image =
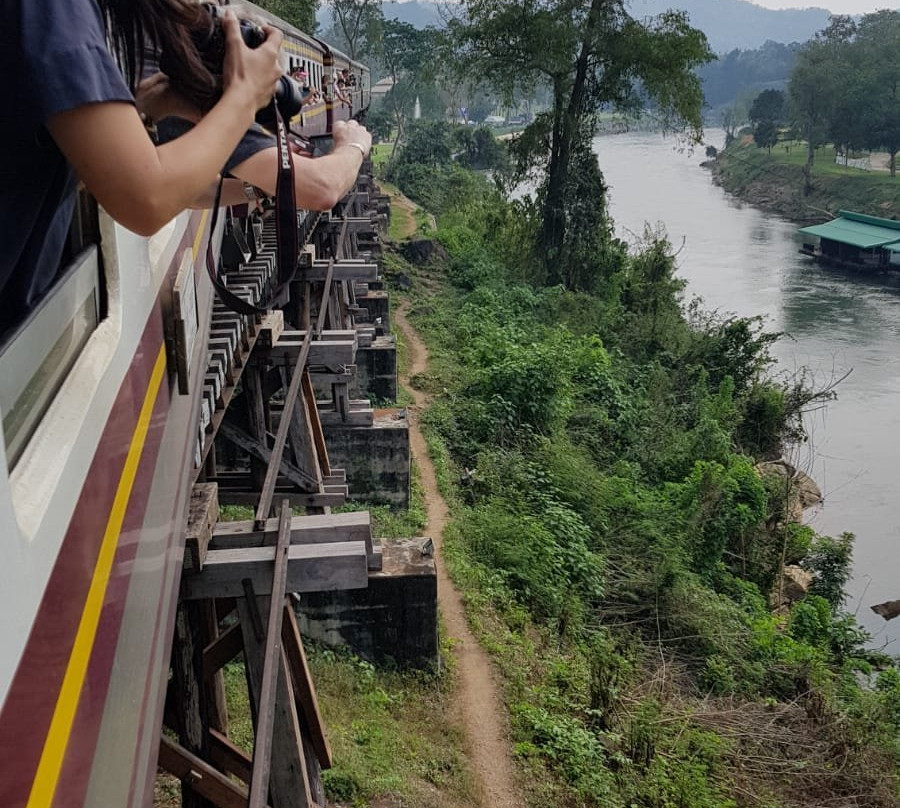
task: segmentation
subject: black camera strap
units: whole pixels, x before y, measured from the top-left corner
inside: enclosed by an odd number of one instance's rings
[[[277,285],[270,299],[257,306],[243,299],[230,290],[219,273],[218,263],[213,253],[212,239],[217,225],[223,181],[220,177],[215,197],[206,258],[207,271],[211,281],[222,302],[230,309],[238,313],[251,316],[264,315],[271,309],[284,305],[288,302],[291,282],[295,279],[298,265],[299,245],[294,178],[294,165],[287,136],[288,128],[273,100],[277,128],[276,133],[278,148],[278,169],[275,204]]]

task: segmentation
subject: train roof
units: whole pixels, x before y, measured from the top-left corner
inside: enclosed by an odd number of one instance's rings
[[[250,2],[241,3],[241,6],[252,9],[254,14],[274,25],[285,33],[314,47],[319,46],[323,51],[345,62],[360,71],[369,72],[368,66],[351,58],[341,51],[320,38],[306,33],[268,11]]]

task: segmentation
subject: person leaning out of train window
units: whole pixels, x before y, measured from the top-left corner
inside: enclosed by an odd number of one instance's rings
[[[332,128],[333,148],[328,154],[308,160],[309,153],[303,150],[293,151],[295,162],[294,180],[296,205],[301,209],[328,211],[349,192],[355,183],[362,163],[368,155],[371,147],[371,134],[356,121],[336,121]],[[224,163],[223,174],[251,185],[269,197],[275,194],[280,159],[275,137],[255,122],[245,133],[232,153]],[[161,141],[174,143],[191,130],[201,120],[199,111],[195,109],[193,113],[167,118],[159,122],[158,130]],[[225,205],[243,204],[246,200],[243,196],[246,186],[225,179],[220,204]],[[194,200],[194,207],[206,207],[212,204],[215,197],[215,186],[211,186],[204,195]]]
[[[338,78],[335,93],[335,98],[348,106],[351,104],[351,100],[348,94],[346,83],[343,78]]]
[[[225,49],[221,96],[186,139],[157,147],[149,136],[135,106],[134,90],[140,73],[143,42],[175,52],[202,71],[189,31],[203,11],[190,0],[12,0],[3,4],[4,47],[0,49],[0,67],[5,80],[4,106],[16,123],[2,127],[0,155],[0,224],[5,240],[0,256],[0,332],[22,320],[46,293],[56,277],[73,210],[79,179],[113,218],[139,235],[152,235],[208,188],[251,124],[257,109],[269,101],[282,71],[278,61],[281,33],[265,27],[266,41],[254,51],[242,42],[237,20],[229,15],[223,22]]]
[[[304,107],[314,104],[319,100],[317,91],[310,87],[308,75],[307,71],[298,68],[292,75],[295,81],[300,85],[303,96],[302,104]]]

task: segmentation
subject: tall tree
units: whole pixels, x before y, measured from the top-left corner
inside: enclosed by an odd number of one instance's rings
[[[355,60],[369,51],[380,37],[383,18],[381,7],[381,0],[326,0],[332,12],[334,26],[344,40],[350,57]]]
[[[775,123],[780,122],[785,105],[785,95],[783,91],[772,89],[768,89],[761,92],[754,100],[748,113],[750,121],[755,124],[764,121]]]
[[[842,79],[839,64],[841,48],[847,44],[855,33],[855,24],[851,18],[839,15],[831,18],[829,26],[806,45],[798,54],[789,84],[789,95],[797,128],[801,131],[807,145],[807,158],[803,168],[804,192],[807,196],[812,190],[812,173],[816,147],[824,142],[842,86]]]
[[[865,130],[865,145],[872,149],[882,148],[888,151],[890,158],[890,171],[892,177],[896,175],[897,154],[900,149],[900,12],[886,10],[863,16],[858,26],[852,50],[857,51],[859,55],[854,61],[859,67],[859,73],[865,77],[865,85],[858,97],[864,100],[862,107],[863,123]]]
[[[511,98],[517,87],[546,83],[552,91],[552,109],[534,121],[515,145],[523,173],[537,168],[544,176],[540,192],[542,215],[537,247],[546,269],[547,283],[561,283],[573,273],[564,265],[578,258],[582,250],[570,250],[576,173],[584,168],[582,153],[589,152],[596,114],[605,107],[631,111],[652,102],[663,128],[686,128],[692,140],[700,139],[702,94],[694,68],[711,58],[704,34],[690,27],[684,12],[667,12],[655,18],[637,20],[629,15],[622,0],[465,0],[466,18],[450,23],[469,75],[489,80]]]
[[[393,19],[384,21],[382,36],[378,44],[377,56],[393,84],[384,101],[393,114],[397,134],[389,161],[393,163],[398,145],[404,137],[407,121],[411,115],[416,96],[430,81],[440,38],[439,32],[430,27],[420,30],[408,23]]]
[[[254,0],[259,6],[308,34],[315,34],[317,26],[316,15],[320,0]]]

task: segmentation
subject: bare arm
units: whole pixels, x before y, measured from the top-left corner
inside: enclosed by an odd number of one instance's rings
[[[363,153],[368,154],[371,146],[371,137],[367,130],[354,121],[334,123],[334,149],[330,154],[314,159],[299,157],[293,154],[296,201],[298,207],[310,210],[330,210],[355,184],[363,159]],[[272,195],[275,193],[279,161],[277,148],[273,146],[257,153],[232,169],[231,173]]]
[[[219,204],[223,207],[250,204],[252,210],[259,207],[259,199],[249,199],[244,189],[245,183],[239,179],[225,178],[222,182],[222,189]],[[214,204],[219,182],[218,178],[200,194],[193,199],[190,204],[191,208],[201,210],[211,208]]]
[[[226,90],[222,98],[191,132],[171,143],[156,147],[149,138],[135,108],[127,103],[100,103],[87,105],[55,115],[47,123],[48,130],[87,188],[114,219],[140,235],[151,235],[182,210],[190,206],[213,182],[233,149],[252,122],[256,110],[270,99],[281,70],[277,62],[281,33],[267,28],[268,40],[259,48],[251,51],[241,41],[236,19],[229,15],[224,20],[228,45],[225,73]]]

